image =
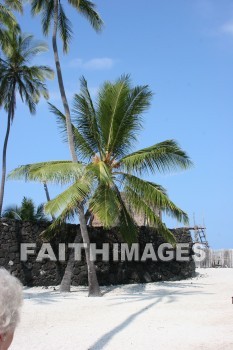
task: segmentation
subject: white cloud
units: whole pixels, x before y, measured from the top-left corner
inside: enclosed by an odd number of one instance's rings
[[[71,61],[70,60],[69,66],[73,68],[83,68],[89,70],[106,70],[110,69],[114,66],[114,62],[115,63],[113,59],[106,57],[102,58],[95,58],[85,61],[82,59],[75,59]]]
[[[233,36],[233,21],[229,22],[228,22],[223,25],[222,26],[220,29],[221,33],[226,34]]]

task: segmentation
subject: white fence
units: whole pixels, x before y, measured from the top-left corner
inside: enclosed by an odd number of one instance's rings
[[[220,267],[233,268],[233,249],[231,250],[220,250],[204,249],[206,254],[206,258],[201,262],[196,262],[196,267],[206,268],[211,267]]]

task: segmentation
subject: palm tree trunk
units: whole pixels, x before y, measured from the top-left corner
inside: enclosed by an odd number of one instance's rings
[[[10,132],[11,122],[11,116],[9,111],[8,114],[7,128],[4,143],[3,149],[2,160],[2,176],[1,180],[0,197],[0,218],[2,214],[2,212],[3,202],[5,186],[6,174],[6,158],[8,141]]]
[[[57,44],[58,15],[59,5],[59,0],[54,0],[54,24],[52,40],[55,61],[58,80],[59,88],[64,109],[66,118],[66,123],[69,146],[73,162],[78,162],[77,156],[75,150],[74,136],[73,136],[71,120],[69,107],[65,91],[60,63],[59,58]],[[88,270],[89,292],[89,296],[100,296],[100,291],[95,268],[94,263],[90,261],[90,242],[85,218],[84,209],[81,204],[78,209],[81,231],[82,238],[84,244],[87,244],[87,248],[85,250],[87,266]],[[67,264],[67,267],[61,284],[63,292],[69,292],[71,283],[72,272],[74,264],[72,254],[71,254]]]
[[[99,285],[96,273],[96,269],[94,263],[90,258],[90,241],[87,228],[86,219],[84,212],[83,206],[81,204],[78,208],[78,210],[80,225],[82,241],[86,244],[85,253],[87,267],[88,277],[88,283],[89,291],[88,296],[93,297],[97,297],[101,296],[100,288]],[[70,292],[71,283],[74,265],[75,264],[74,255],[74,249],[70,254],[62,281],[60,287],[60,292],[62,293],[66,292]],[[74,243],[80,243],[80,234],[78,233],[75,238]]]
[[[91,261],[90,256],[90,241],[87,228],[86,220],[84,212],[83,206],[79,206],[78,209],[80,223],[81,233],[83,239],[83,243],[86,243],[87,247],[85,249],[85,253],[88,272],[88,279],[89,291],[88,296],[96,297],[101,296],[100,288],[98,282],[96,273],[96,269],[93,261]]]
[[[48,203],[50,201],[50,197],[48,187],[46,182],[43,183],[46,197]],[[56,219],[54,215],[52,215],[52,220],[54,221]]]
[[[71,283],[74,265],[75,263],[75,258],[74,249],[72,249],[70,253],[65,271],[61,282],[60,288],[60,292],[62,293],[66,292],[70,292]],[[81,243],[81,241],[80,232],[78,232],[75,237],[74,243]]]
[[[65,113],[66,118],[66,122],[68,139],[69,146],[73,162],[77,162],[78,161],[77,156],[75,151],[74,138],[72,130],[71,118],[70,113],[69,107],[65,91],[62,74],[61,68],[58,51],[57,44],[57,40],[58,18],[58,12],[59,0],[54,0],[54,26],[53,31],[52,42],[56,67],[58,82],[62,101]]]

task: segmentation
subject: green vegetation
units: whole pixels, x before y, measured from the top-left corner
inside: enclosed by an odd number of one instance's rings
[[[13,13],[12,14],[12,10],[18,11],[18,12],[22,13],[23,11],[22,1],[20,0],[6,0],[0,2],[0,42],[1,44],[6,43],[7,39],[6,31],[8,30],[17,31],[19,30],[19,26]]]
[[[143,180],[141,176],[146,173],[166,172],[175,169],[187,169],[191,164],[188,155],[172,140],[168,140],[138,151],[131,153],[136,137],[142,126],[142,113],[147,110],[150,105],[152,94],[147,86],[141,86],[131,87],[129,76],[123,76],[114,83],[105,82],[100,90],[95,108],[89,92],[86,80],[81,78],[81,93],[74,96],[73,111],[73,122],[72,127],[76,151],[82,162],[60,161],[31,164],[19,167],[9,174],[11,179],[23,179],[31,181],[44,181],[59,184],[72,184],[66,190],[45,205],[46,212],[52,215],[58,215],[56,220],[52,223],[50,230],[77,214],[80,218],[81,229],[87,231],[86,221],[80,217],[80,208],[79,203],[83,203],[90,213],[98,218],[107,229],[117,224],[122,235],[127,242],[131,243],[137,241],[137,227],[125,203],[128,202],[134,211],[147,217],[150,226],[158,228],[168,242],[176,243],[174,237],[153,210],[156,206],[181,222],[188,223],[188,216],[169,199],[164,188],[155,183]],[[56,107],[50,104],[51,111],[55,114],[66,139],[66,118]],[[123,191],[124,197],[120,196]],[[91,295],[92,290],[88,290]]]
[[[44,80],[53,78],[53,71],[47,66],[30,65],[30,61],[39,53],[47,50],[47,46],[44,42],[35,41],[32,35],[28,35],[11,31],[9,31],[4,33],[7,39],[2,46],[2,56],[0,59],[0,104],[6,111],[8,115],[7,124],[7,128],[4,142],[2,160],[2,175],[0,191],[0,216],[1,216],[3,201],[5,184],[6,170],[6,159],[7,149],[11,125],[15,116],[15,113],[17,101],[17,92],[21,99],[27,106],[31,114],[35,114],[36,110],[36,106],[42,96],[48,100],[49,95]]]
[[[96,101],[92,100],[85,77],[81,77],[81,92],[74,96],[73,110],[71,114],[66,95],[57,45],[57,35],[62,39],[63,52],[67,54],[72,34],[71,23],[64,11],[62,4],[59,0],[30,0],[32,16],[41,15],[43,33],[47,36],[52,28],[52,44],[58,82],[63,108],[62,112],[49,103],[50,112],[54,113],[70,150],[72,161],[56,161],[25,165],[11,171],[10,178],[42,182],[48,201],[45,207],[46,212],[52,216],[53,221],[45,234],[49,235],[59,225],[74,217],[78,216],[80,224],[82,239],[87,246],[85,251],[88,270],[89,296],[100,296],[100,291],[94,263],[90,259],[90,243],[87,224],[87,215],[93,215],[101,221],[104,227],[109,228],[117,225],[121,234],[127,242],[131,243],[137,240],[137,226],[127,206],[128,202],[134,212],[145,216],[150,226],[158,228],[166,240],[175,244],[174,236],[156,214],[154,209],[158,208],[175,218],[180,222],[188,223],[188,215],[171,201],[163,187],[151,181],[144,180],[143,175],[169,172],[174,169],[188,169],[192,163],[187,155],[174,140],[167,140],[134,152],[137,135],[143,125],[143,114],[151,104],[152,94],[148,86],[132,86],[128,75],[124,75],[115,82],[105,82],[101,88]],[[22,1],[6,0],[0,4],[0,42],[1,46],[0,71],[0,105],[7,113],[7,128],[3,147],[2,174],[0,193],[0,217],[2,212],[6,173],[6,162],[7,148],[11,125],[15,115],[17,96],[27,105],[31,114],[35,113],[37,104],[42,96],[47,99],[49,95],[44,81],[53,77],[52,70],[46,66],[29,65],[35,55],[46,50],[47,46],[41,42],[35,42],[32,35],[26,35],[22,33],[11,10],[22,12]],[[103,26],[103,22],[96,10],[95,4],[87,0],[68,0],[67,2],[81,15],[87,19],[95,31],[99,32]],[[32,201],[24,197],[21,207],[6,208],[4,216],[24,219],[29,217],[33,220],[44,219],[41,205],[36,209]],[[70,291],[73,262],[71,257],[67,265],[61,285],[60,291]],[[51,201],[46,183],[65,184],[68,188]]]
[[[36,207],[32,199],[24,197],[22,201],[21,206],[18,207],[17,205],[7,207],[3,212],[3,217],[13,219],[25,221],[48,221],[48,219],[44,212],[44,204],[40,204],[40,205]]]

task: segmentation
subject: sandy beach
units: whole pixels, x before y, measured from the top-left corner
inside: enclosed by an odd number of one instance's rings
[[[53,287],[45,288],[25,288],[21,322],[16,332],[14,341],[11,350],[61,350],[94,350],[107,349],[111,350],[128,349],[146,349],[167,350],[171,349],[188,350],[196,349],[211,350],[233,350],[233,269],[199,269],[195,278],[183,281],[107,287],[102,288],[103,298],[88,298],[86,287],[72,288],[71,294],[61,295]]]

